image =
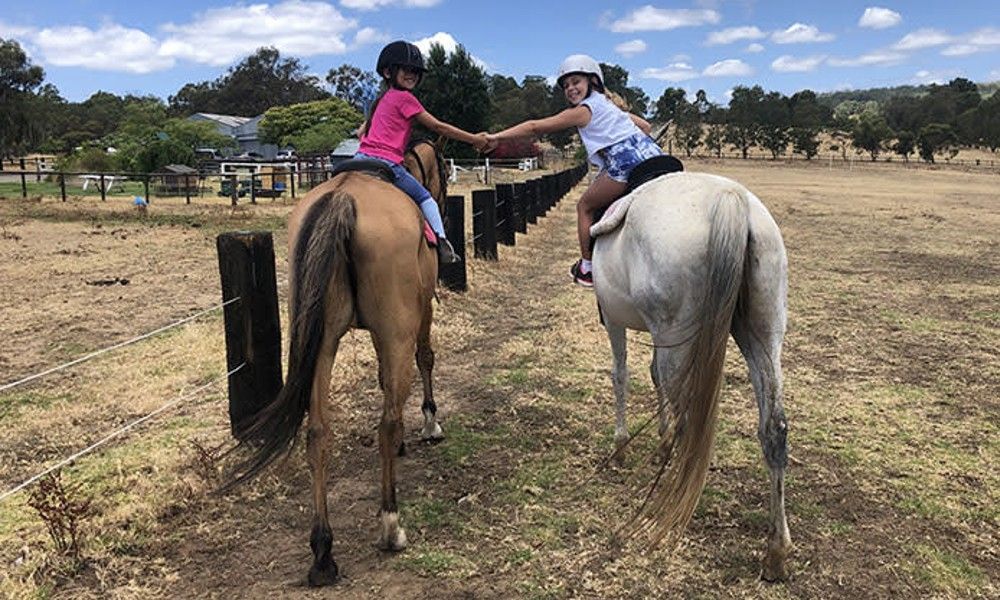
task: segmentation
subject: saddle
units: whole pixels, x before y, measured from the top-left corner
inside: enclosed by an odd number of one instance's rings
[[[684,170],[682,162],[672,155],[661,155],[643,161],[630,172],[623,196],[608,206],[595,212],[594,223],[591,228],[591,249],[593,249],[594,239],[598,236],[616,229],[621,223],[633,199],[631,193],[640,186],[661,176]]]
[[[395,176],[391,168],[384,163],[380,161],[372,159],[350,158],[337,163],[334,167],[331,174],[331,178],[337,175],[345,172],[358,171],[366,173],[390,183],[395,184]]]
[[[346,172],[362,172],[383,180],[394,185],[396,181],[396,177],[391,168],[384,163],[380,161],[372,159],[350,158],[337,163],[333,169],[331,174],[331,178],[339,174]],[[424,236],[429,246],[433,247],[437,247],[437,237],[426,220],[423,220],[423,230]]]

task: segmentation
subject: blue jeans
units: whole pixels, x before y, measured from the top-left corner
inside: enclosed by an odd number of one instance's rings
[[[412,198],[418,205],[422,205],[424,201],[433,199],[428,190],[421,185],[402,165],[380,157],[373,156],[358,152],[353,157],[379,161],[385,164],[391,168],[395,177],[395,185]]]
[[[440,212],[440,208],[427,189],[422,185],[401,165],[380,157],[373,156],[358,152],[353,157],[379,161],[390,167],[395,177],[395,185],[415,201],[431,228],[438,237],[443,239],[446,237]]]

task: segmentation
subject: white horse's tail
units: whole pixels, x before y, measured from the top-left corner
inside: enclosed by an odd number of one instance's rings
[[[673,416],[669,429],[661,439],[660,455],[664,461],[642,508],[631,523],[632,532],[648,531],[654,546],[666,539],[672,544],[691,520],[701,494],[711,460],[724,360],[733,314],[743,285],[749,235],[748,200],[744,192],[729,187],[717,195],[710,213],[711,228],[708,243],[708,285],[698,313],[691,324],[695,333],[670,388],[663,391],[673,407]]]

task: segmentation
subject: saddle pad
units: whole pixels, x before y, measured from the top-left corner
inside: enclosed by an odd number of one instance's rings
[[[634,198],[630,193],[620,198],[607,207],[604,212],[597,222],[592,225],[590,229],[590,236],[594,238],[614,230],[621,224]]]
[[[381,161],[370,159],[358,159],[352,158],[340,162],[335,165],[331,174],[331,178],[341,173],[351,171],[359,171],[367,173],[391,183],[395,183],[395,177],[390,167]]]
[[[426,220],[423,220],[423,228],[424,236],[429,246],[433,247],[437,247],[437,237]]]

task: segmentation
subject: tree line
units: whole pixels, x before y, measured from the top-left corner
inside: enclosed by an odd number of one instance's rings
[[[347,64],[334,68],[321,80],[296,58],[283,58],[275,48],[261,48],[213,80],[186,84],[165,101],[155,96],[117,95],[100,90],[81,102],[67,102],[14,40],[0,40],[0,155],[8,157],[36,151],[65,154],[65,164],[92,170],[152,171],[170,163],[195,165],[197,148],[235,149],[235,142],[208,122],[188,120],[189,115],[200,112],[249,117],[264,115],[258,127],[262,141],[295,148],[300,154],[328,152],[356,130],[381,87],[375,73]],[[690,100],[683,89],[668,87],[654,103],[639,87],[629,85],[629,72],[618,65],[602,63],[606,86],[626,100],[633,112],[669,126],[669,143],[688,155],[701,149],[719,155],[729,147],[747,157],[752,148],[761,148],[776,157],[789,150],[811,159],[819,153],[821,131],[834,141],[831,149],[847,154],[849,144],[875,161],[881,153],[894,152],[907,160],[913,153],[928,161],[972,145],[996,151],[1000,144],[1000,94],[985,95],[974,82],[959,77],[946,84],[901,89],[895,95],[881,91],[866,95],[817,94],[807,89],[788,96],[756,86],[736,86],[727,105],[713,104],[702,89]],[[416,94],[434,116],[470,131],[498,130],[524,120],[549,116],[567,107],[561,90],[542,76],[528,75],[519,81],[507,75],[486,73],[461,45],[452,54],[435,44],[427,57],[428,71]],[[539,152],[536,144],[520,143],[498,148],[497,156],[524,156]],[[577,139],[573,131],[547,135],[547,141],[563,150]],[[451,156],[472,156],[472,149],[457,144],[447,150]]]

